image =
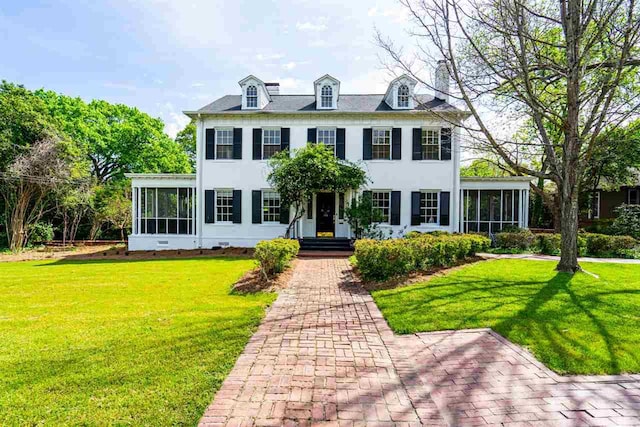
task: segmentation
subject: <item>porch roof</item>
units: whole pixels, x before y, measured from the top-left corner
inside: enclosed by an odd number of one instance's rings
[[[185,174],[163,173],[126,173],[125,176],[131,179],[132,187],[191,187],[195,186],[196,174]]]
[[[534,178],[526,176],[510,176],[508,177],[461,177],[460,179],[461,189],[466,190],[525,190],[529,189],[530,184]]]

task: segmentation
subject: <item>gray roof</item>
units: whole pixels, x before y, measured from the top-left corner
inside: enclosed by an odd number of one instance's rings
[[[429,95],[416,95],[416,108],[411,110],[393,110],[384,100],[384,94],[361,94],[351,95],[339,95],[338,107],[332,110],[316,109],[315,95],[271,95],[272,100],[263,109],[253,110],[241,110],[242,95],[226,95],[207,105],[195,111],[184,111],[188,114],[201,113],[205,114],[228,113],[258,113],[262,112],[279,113],[323,113],[334,112],[357,113],[398,112],[410,112],[423,111],[465,113],[444,101]]]

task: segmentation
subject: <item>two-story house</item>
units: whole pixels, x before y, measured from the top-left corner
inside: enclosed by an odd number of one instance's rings
[[[371,181],[368,186],[346,194],[319,192],[309,201],[304,217],[295,225],[293,238],[348,238],[353,236],[343,213],[355,192],[369,191],[375,208],[382,214],[381,228],[390,230],[396,235],[413,230],[424,231],[497,231],[507,224],[525,227],[527,223],[529,178],[460,179],[461,133],[457,125],[469,115],[448,103],[448,75],[445,63],[440,63],[436,72],[436,92],[434,96],[414,93],[417,82],[406,74],[393,80],[384,94],[344,94],[340,92],[340,81],[326,74],[314,82],[314,95],[279,94],[279,83],[266,83],[252,75],[240,80],[238,94],[223,96],[198,110],[184,112],[197,122],[197,165],[195,174],[131,174],[133,194],[133,226],[129,241],[130,250],[208,248],[220,246],[251,247],[261,240],[283,236],[290,219],[288,207],[282,205],[278,194],[270,188],[267,179],[269,158],[279,151],[288,150],[292,153],[310,143],[328,145],[338,158],[361,163]]]

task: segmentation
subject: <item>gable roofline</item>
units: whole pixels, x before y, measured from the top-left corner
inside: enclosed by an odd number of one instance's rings
[[[241,86],[247,82],[247,81],[252,79],[257,81],[262,87],[264,91],[266,94],[268,100],[271,101],[271,96],[266,88],[265,84],[262,80],[251,74],[241,80],[237,83]]]
[[[328,78],[332,80],[339,85],[340,83],[340,81],[336,78],[328,74],[326,74],[322,76],[314,81],[314,86],[323,79]]]
[[[394,84],[400,80],[405,79],[410,80],[413,84],[414,86],[417,85],[418,81],[409,75],[405,73],[397,77],[390,82],[386,91],[384,95],[385,99],[389,96],[391,90]]]

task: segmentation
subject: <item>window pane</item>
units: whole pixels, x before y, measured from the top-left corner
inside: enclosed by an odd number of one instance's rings
[[[513,216],[512,215],[512,203],[513,199],[511,190],[504,190],[503,193],[503,213],[502,220],[505,221],[512,221]]]
[[[489,192],[490,202],[490,221],[501,221],[501,192],[495,190]]]
[[[391,151],[391,129],[373,129],[372,134],[372,159],[390,159]]]
[[[440,138],[439,131],[437,130],[431,130],[424,129],[422,132],[422,160],[440,160],[440,146],[439,142]]]
[[[403,85],[399,87],[398,92],[398,107],[403,108],[407,108],[409,105],[409,90],[407,86]]]
[[[216,130],[216,159],[233,159],[233,131],[230,129],[222,129],[220,130]]]
[[[143,210],[143,214],[145,218],[155,218],[156,214],[156,188],[145,188],[144,191],[146,195],[145,205],[145,209]]]
[[[263,202],[263,222],[280,222],[280,197],[278,193],[270,190],[266,190],[262,192]]]
[[[421,223],[432,224],[438,224],[438,192],[424,192],[420,194]]]
[[[177,195],[176,188],[161,188],[157,190],[158,194],[158,218],[177,218]]]
[[[281,145],[281,129],[264,129],[263,134],[263,159],[267,159],[271,158],[274,154],[280,151]]]
[[[372,201],[373,209],[377,211],[379,214],[378,218],[380,218],[381,222],[385,223],[389,222],[390,210],[390,192],[377,192],[373,191],[372,194]]]
[[[329,148],[335,153],[336,133],[336,129],[318,129],[317,142],[325,144]]]
[[[487,191],[480,191],[480,220],[483,221],[488,221],[489,219],[489,204],[490,206],[489,197],[489,192]],[[488,231],[488,226],[487,229]]]
[[[330,86],[326,85],[322,87],[321,94],[321,106],[325,108],[329,108],[332,107],[332,89]]]
[[[249,86],[247,89],[247,107],[252,108],[257,108],[257,88],[254,86]]]
[[[233,195],[232,190],[216,190],[216,221],[221,222],[231,222],[233,219]]]
[[[469,190],[471,191],[467,191],[467,196],[465,200],[465,209],[464,214],[466,219],[470,221],[477,221],[478,199],[478,192],[474,190]]]

